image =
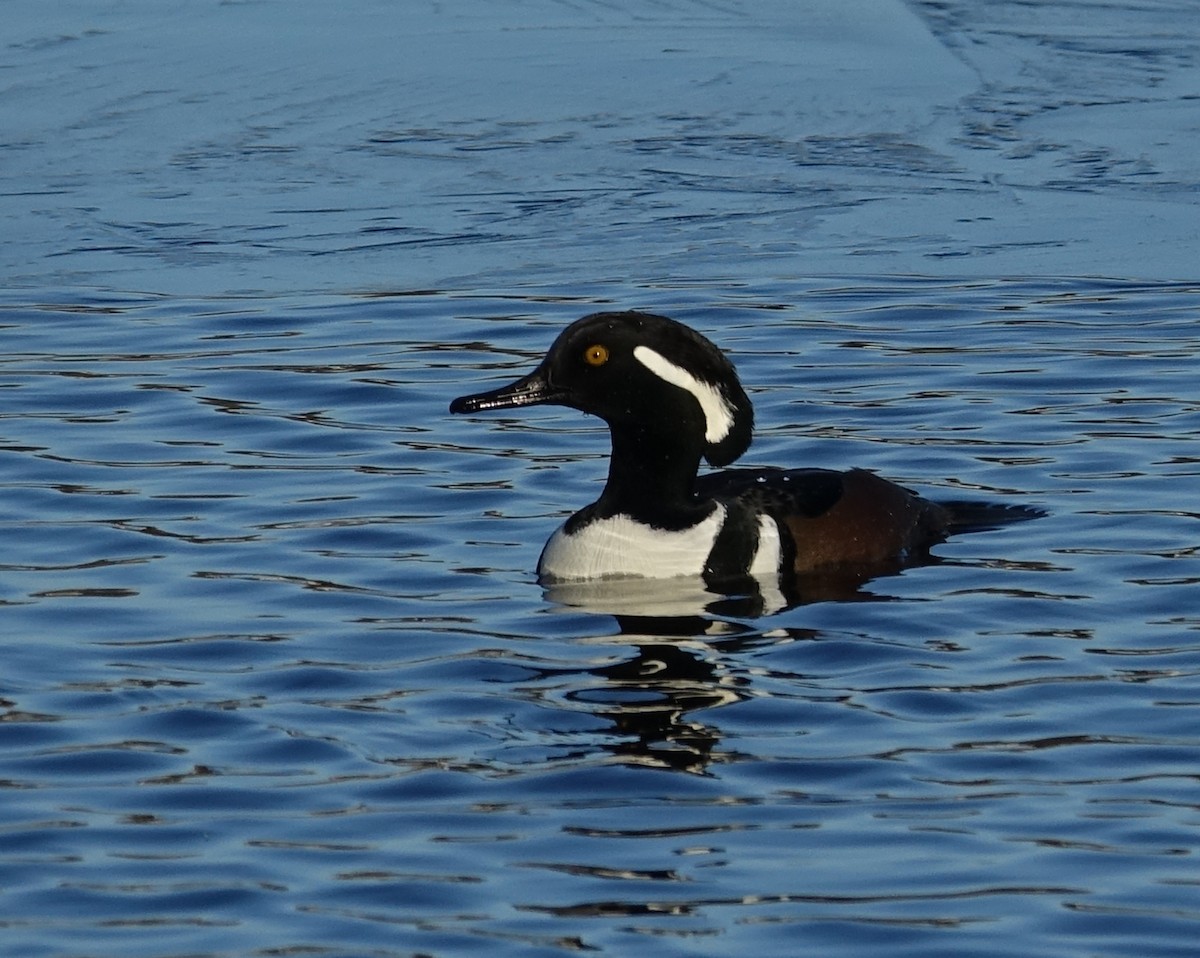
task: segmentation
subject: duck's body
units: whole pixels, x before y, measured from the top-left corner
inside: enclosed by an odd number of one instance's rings
[[[610,426],[612,449],[608,479],[600,499],[572,515],[548,541],[537,567],[542,581],[555,582],[622,576],[667,577],[700,575],[714,586],[746,578],[779,580],[836,568],[881,566],[920,553],[945,537],[954,523],[953,511],[862,469],[843,472],[821,469],[729,469],[698,476],[701,457],[720,468],[736,460],[751,443],[753,410],[730,361],[702,335],[666,317],[636,311],[587,315],[564,330],[536,370],[507,387],[454,400],[450,411],[464,413],[548,403],[566,405],[603,418]]]

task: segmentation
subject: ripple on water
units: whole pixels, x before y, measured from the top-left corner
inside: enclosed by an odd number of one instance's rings
[[[825,954],[1052,954],[1187,953],[1199,914],[1192,901],[1197,688],[1195,515],[1178,493],[1196,475],[1195,288],[1083,281],[963,283],[863,279],[741,287],[699,283],[572,290],[189,303],[116,297],[93,310],[13,299],[2,310],[9,347],[0,359],[2,506],[0,734],[6,935],[19,947],[103,955],[241,953],[250,941],[274,948],[449,953],[487,947],[516,955],[584,950],[793,953],[796,941]],[[1038,504],[1048,517],[943,543],[935,563],[869,582],[847,600],[802,604],[766,617],[686,591],[597,612],[597,595],[542,592],[531,575],[541,543],[566,510],[595,496],[603,470],[604,434],[570,410],[450,419],[449,398],[528,368],[564,323],[605,299],[662,310],[700,327],[732,351],[760,411],[753,462],[867,465],[937,496]]]

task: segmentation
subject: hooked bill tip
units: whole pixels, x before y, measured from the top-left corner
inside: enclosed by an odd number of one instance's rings
[[[453,414],[461,414],[474,412],[479,410],[477,397],[473,396],[463,396],[455,399],[450,403],[449,412]]]

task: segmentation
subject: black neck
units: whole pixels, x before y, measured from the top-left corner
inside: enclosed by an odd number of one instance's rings
[[[701,442],[689,429],[672,430],[647,428],[643,423],[637,426],[611,425],[612,449],[608,479],[603,494],[595,505],[599,516],[622,514],[665,529],[680,529],[691,525],[703,518],[711,511],[711,503],[697,500],[694,487],[701,457]]]

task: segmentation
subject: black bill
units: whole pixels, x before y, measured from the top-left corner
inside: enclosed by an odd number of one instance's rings
[[[540,366],[528,375],[510,384],[491,391],[460,397],[450,403],[449,412],[458,414],[514,408],[532,405],[562,402],[565,394],[551,385],[543,370]]]

